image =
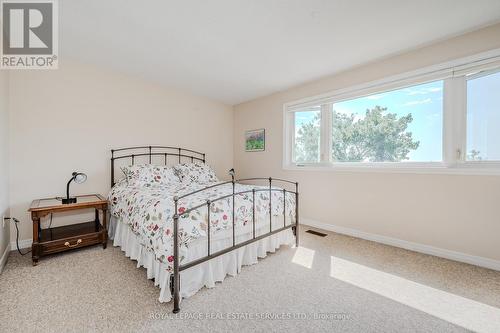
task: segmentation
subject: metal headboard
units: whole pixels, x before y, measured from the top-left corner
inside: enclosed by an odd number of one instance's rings
[[[179,147],[159,146],[139,146],[135,147],[129,147],[111,150],[111,187],[115,186],[115,160],[129,158],[133,166],[136,157],[142,157],[147,156],[150,164],[153,156],[163,156],[164,165],[167,165],[168,157],[173,156],[176,158],[176,162],[180,163],[185,162],[193,162],[197,161],[205,163],[205,153]]]

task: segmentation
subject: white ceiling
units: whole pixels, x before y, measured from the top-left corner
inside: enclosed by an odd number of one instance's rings
[[[141,76],[149,80],[172,86],[230,104],[236,104],[322,77],[383,57],[500,21],[500,0],[252,0],[104,0],[60,0],[60,47],[61,55]]]

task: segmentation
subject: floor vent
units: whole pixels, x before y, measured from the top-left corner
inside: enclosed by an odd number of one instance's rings
[[[324,237],[328,235],[327,234],[319,232],[312,230],[307,230],[306,232],[320,237]]]

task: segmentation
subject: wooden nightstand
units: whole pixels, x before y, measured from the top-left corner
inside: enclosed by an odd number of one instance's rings
[[[56,198],[51,198],[34,200],[31,205],[29,211],[31,215],[33,223],[33,232],[32,255],[33,265],[37,264],[40,257],[45,255],[96,244],[102,244],[105,250],[107,242],[106,214],[107,210],[107,200],[102,196],[98,194],[89,195],[77,196],[77,203],[71,204],[62,204],[60,199]],[[55,213],[81,210],[91,208],[95,208],[95,220],[90,222],[74,224],[45,229],[41,229],[40,219],[50,214]],[[99,211],[102,211],[102,225],[99,216]]]

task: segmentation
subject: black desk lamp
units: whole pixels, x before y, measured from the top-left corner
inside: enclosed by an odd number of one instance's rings
[[[86,181],[87,179],[87,175],[83,173],[73,172],[72,175],[71,179],[68,181],[67,186],[67,190],[66,194],[67,194],[66,198],[62,198],[62,204],[69,204],[78,202],[76,197],[70,197],[69,191],[70,185],[72,181],[75,181],[75,183],[80,184]]]

